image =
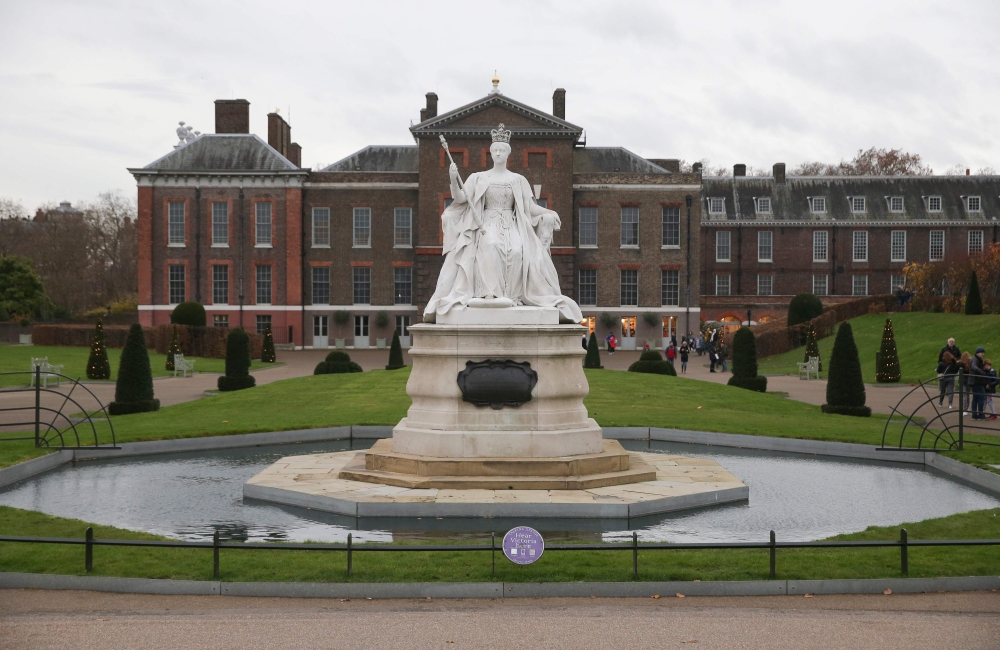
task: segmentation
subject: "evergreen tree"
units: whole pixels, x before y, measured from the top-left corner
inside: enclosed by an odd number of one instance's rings
[[[389,361],[386,367],[387,370],[392,370],[404,368],[405,366],[400,340],[398,332],[394,332],[389,354]]]
[[[130,329],[121,355],[115,393],[115,400],[108,405],[108,410],[111,415],[119,415],[158,410],[160,403],[154,396],[151,368],[142,326],[134,323]]]
[[[250,362],[249,336],[243,328],[234,328],[227,337],[225,375],[218,378],[218,390],[223,391],[232,391],[245,389],[255,386],[255,378],[249,374]]]
[[[793,297],[789,305],[787,320],[787,325],[791,327],[800,323],[806,322],[822,314],[823,312],[823,306],[821,300],[815,295],[811,293],[800,293]]]
[[[349,356],[346,352],[338,351],[332,351],[327,356],[324,361],[318,363],[314,370],[314,375],[363,372],[362,368],[355,362],[351,361]]]
[[[604,368],[601,364],[598,344],[595,332],[592,332],[589,339],[588,344],[587,351],[584,363],[584,368],[593,368],[597,369]]]
[[[182,353],[179,343],[177,326],[175,323],[172,327],[170,344],[169,345],[166,360],[166,370],[171,371],[175,369],[174,355]]]
[[[822,372],[822,362],[820,357],[820,353],[814,327],[813,327],[811,323],[808,326],[805,350],[804,362],[808,362],[810,358],[815,357],[819,359],[818,369]]]
[[[826,395],[827,403],[822,406],[822,412],[867,417],[871,416],[871,409],[865,405],[866,397],[858,351],[853,336],[853,332],[849,322],[844,322],[839,325],[830,360]]]
[[[983,306],[980,293],[978,279],[975,270],[971,277],[965,307],[965,315],[979,315],[983,314]]]
[[[899,382],[901,378],[901,372],[897,349],[891,319],[886,319],[881,341],[880,351],[877,359],[876,378],[877,382],[882,383],[890,383]]]
[[[755,336],[749,327],[741,327],[735,334],[733,338],[732,376],[727,383],[729,385],[759,392],[766,392],[767,384],[767,378],[758,375],[756,344]]]
[[[270,325],[267,325],[265,329],[262,350],[261,361],[265,363],[272,363],[276,361],[276,356],[272,332]]]
[[[86,374],[89,379],[102,380],[110,379],[110,367],[105,342],[102,319],[98,319],[93,340],[91,345]]]

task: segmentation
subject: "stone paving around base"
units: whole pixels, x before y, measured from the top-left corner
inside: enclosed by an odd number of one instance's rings
[[[748,487],[715,461],[653,453],[632,453],[656,469],[656,481],[581,490],[538,490],[416,489],[388,486],[337,478],[340,470],[362,452],[348,452],[285,457],[249,480],[244,487],[244,496],[275,502],[358,516],[522,516],[603,517],[636,516],[747,499]]]

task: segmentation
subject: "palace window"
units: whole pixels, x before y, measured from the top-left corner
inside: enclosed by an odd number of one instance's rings
[[[620,270],[620,302],[621,306],[636,306],[638,293],[638,270]]]
[[[816,274],[812,276],[812,293],[817,296],[824,296],[828,295],[828,275],[824,274]]]
[[[394,267],[394,304],[399,305],[408,305],[412,304],[412,267]]]
[[[224,202],[212,202],[212,247],[228,247],[229,243],[229,226],[228,203]]]
[[[968,254],[975,254],[983,252],[984,246],[984,232],[981,230],[968,231]]]
[[[323,305],[330,304],[330,267],[325,266],[321,267],[312,267],[312,305]]]
[[[265,334],[267,330],[272,328],[272,315],[256,315],[256,333],[261,335]]]
[[[661,270],[661,306],[679,306],[679,270]]]
[[[637,247],[639,244],[639,208],[635,207],[621,207],[621,247]]]
[[[773,250],[773,231],[758,231],[758,262],[772,262]]]
[[[853,231],[853,251],[852,260],[855,262],[868,262],[868,231]]]
[[[890,212],[896,213],[900,213],[904,212],[904,197],[900,196],[893,196],[889,198],[889,208]]]
[[[394,208],[394,247],[401,248],[410,248],[412,245],[412,208]]]
[[[756,212],[760,214],[771,214],[772,212],[771,197],[757,197],[756,200]]]
[[[366,305],[371,304],[371,267],[353,267],[353,303],[357,305]]]
[[[891,258],[891,262],[906,262],[906,245],[907,235],[906,231],[891,231],[891,244],[890,248]]]
[[[931,230],[929,234],[929,261],[941,261],[944,259],[945,249],[945,230]]]
[[[168,246],[184,246],[186,242],[185,237],[185,206],[184,202],[179,201],[168,203]]]
[[[853,213],[862,213],[866,212],[866,197],[862,196],[850,196],[851,204],[851,209]]]
[[[168,269],[168,296],[169,304],[179,304],[186,301],[186,267],[183,265],[170,265]]]
[[[728,274],[720,274],[715,276],[716,292],[716,296],[726,296],[730,295],[731,289],[731,276]]]
[[[709,215],[718,215],[725,214],[725,199],[722,197],[709,197],[708,200]]]
[[[228,314],[217,314],[213,316],[213,321],[212,323],[213,327],[228,328],[229,326],[229,318]]]
[[[981,197],[979,196],[970,196],[966,197],[967,212],[979,212],[982,210]]]
[[[662,247],[679,247],[680,243],[680,209],[677,207],[663,207],[662,212]]]
[[[716,231],[716,262],[730,262],[731,256],[731,231]]]
[[[578,296],[580,305],[596,305],[597,283],[597,269],[583,269],[579,271],[579,289]]]
[[[928,212],[942,212],[942,201],[941,196],[929,196],[927,199],[927,206]]]
[[[269,265],[256,265],[255,273],[256,287],[256,304],[268,305],[272,303],[272,267]]]
[[[212,265],[213,300],[213,304],[220,305],[224,305],[229,304],[229,269],[228,265]]]
[[[852,278],[852,296],[868,296],[868,275],[854,275]]]
[[[809,197],[810,210],[814,213],[826,213],[826,202],[825,197]]]
[[[255,207],[256,215],[256,234],[255,241],[257,247],[272,247],[272,204],[269,202],[257,202]]]
[[[326,248],[330,247],[330,208],[324,207],[316,207],[312,209],[312,246],[315,248]]]
[[[828,243],[829,235],[828,231],[813,231],[813,262],[824,262],[828,261]]]
[[[773,275],[769,274],[762,274],[757,276],[757,294],[760,296],[768,296],[773,295]]]
[[[353,247],[371,247],[371,208],[353,208]]]
[[[580,228],[579,237],[579,243],[580,247],[597,247],[597,225],[598,209],[595,207],[581,207],[579,210]]]

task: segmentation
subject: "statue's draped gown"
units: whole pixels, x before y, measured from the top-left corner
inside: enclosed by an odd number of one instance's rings
[[[528,211],[533,200],[529,184],[523,176],[514,173],[512,181],[501,183],[493,182],[486,173],[479,172],[470,175],[465,184],[465,200],[457,199],[442,213],[443,252],[445,256],[436,289],[424,312],[424,322],[435,322],[437,315],[446,313],[455,306],[466,306],[472,298],[506,297],[518,304],[559,309],[561,322],[580,322],[582,315],[577,303],[560,293],[558,277],[551,259],[535,230],[541,220],[552,216],[532,217]]]

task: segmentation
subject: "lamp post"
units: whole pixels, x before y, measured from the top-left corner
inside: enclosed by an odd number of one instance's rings
[[[691,291],[691,210],[693,203],[693,199],[692,195],[686,195],[685,199],[686,209],[686,243],[685,250],[686,254],[685,273],[685,333],[691,332],[690,325]]]
[[[749,327],[751,326],[752,314],[752,304],[747,304],[746,307],[747,311],[747,315],[746,326]]]

